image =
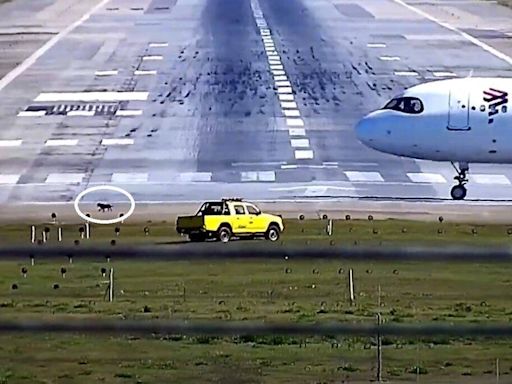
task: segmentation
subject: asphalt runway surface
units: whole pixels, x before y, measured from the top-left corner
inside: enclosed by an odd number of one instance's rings
[[[0,206],[7,207],[19,203],[70,203],[87,187],[112,184],[130,192],[138,203],[199,201],[235,195],[254,200],[345,198],[359,200],[430,202],[448,200],[455,173],[450,164],[400,158],[370,150],[356,140],[353,126],[364,114],[379,107],[407,87],[427,80],[470,76],[511,76],[512,50],[512,11],[491,2],[461,0],[426,2],[391,0],[370,0],[363,2],[331,0],[190,0],[87,1],[49,0],[33,4],[27,0],[16,0],[0,6],[0,112]],[[501,203],[512,199],[512,165],[481,165],[471,164],[467,200]],[[100,194],[87,196],[86,202],[111,197]]]

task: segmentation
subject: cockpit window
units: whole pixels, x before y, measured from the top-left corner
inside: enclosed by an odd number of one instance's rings
[[[420,114],[424,109],[423,103],[420,99],[413,97],[400,97],[390,100],[382,109],[388,109],[410,114]]]

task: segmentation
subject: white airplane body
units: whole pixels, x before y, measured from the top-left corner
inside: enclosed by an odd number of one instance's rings
[[[359,140],[366,145],[379,151],[405,157],[438,161],[448,161],[459,164],[458,174],[455,178],[459,183],[452,188],[451,196],[458,201],[466,196],[466,173],[469,169],[468,163],[512,163],[512,110],[508,110],[508,96],[512,89],[512,78],[463,78],[428,82],[407,89],[400,95],[389,101],[384,107],[365,116],[356,126],[356,133]]]

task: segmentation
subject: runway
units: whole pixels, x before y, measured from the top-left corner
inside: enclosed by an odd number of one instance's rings
[[[428,1],[368,0],[363,3],[337,0],[193,0],[85,1],[78,5],[69,0],[48,0],[29,7],[26,0],[15,0],[0,7],[0,122],[0,205],[7,206],[18,203],[71,202],[85,187],[111,184],[128,190],[138,202],[195,201],[233,196],[256,200],[319,198],[343,198],[385,201],[400,199],[425,202],[448,200],[455,173],[450,164],[421,161],[390,156],[368,149],[357,141],[353,128],[357,120],[409,86],[428,80],[469,76],[512,76],[511,11],[492,2],[465,0]],[[471,165],[467,200],[502,202],[512,200],[512,165]]]

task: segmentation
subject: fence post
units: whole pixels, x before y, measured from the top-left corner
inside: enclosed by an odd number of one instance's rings
[[[113,302],[114,281],[114,269],[112,268],[110,268],[109,283],[109,302]]]
[[[89,239],[90,237],[90,223],[88,222],[86,222],[85,225],[86,239]]]
[[[36,228],[33,224],[31,227],[31,243],[35,243],[36,241]]]
[[[378,328],[377,335],[377,382],[381,383],[382,381],[382,349],[381,338],[380,329],[381,321],[381,317],[380,313],[377,313],[377,324]]]
[[[59,227],[58,230],[58,241],[61,242],[62,240],[62,227]]]
[[[349,270],[349,283],[350,301],[351,305],[355,304],[354,303],[354,290],[353,275],[353,271],[351,267]]]

